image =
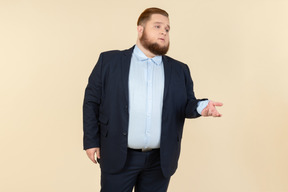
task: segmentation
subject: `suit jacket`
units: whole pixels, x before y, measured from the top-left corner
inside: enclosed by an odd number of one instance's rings
[[[83,108],[84,136],[84,149],[99,147],[101,148],[101,158],[100,165],[102,171],[112,173],[120,171],[124,166],[127,154],[127,145],[129,116],[128,105],[129,104],[128,83],[129,72],[131,59],[134,47],[123,51],[112,51],[101,53],[99,59],[90,76],[85,92]],[[188,66],[167,56],[163,56],[164,71],[165,77],[162,116],[160,148],[161,166],[163,175],[167,177],[173,175],[177,168],[180,152],[182,135],[185,118],[195,118],[200,116],[196,111],[198,100],[194,97],[193,84]]]

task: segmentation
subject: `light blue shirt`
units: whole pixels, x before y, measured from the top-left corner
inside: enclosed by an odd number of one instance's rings
[[[163,100],[164,86],[164,72],[162,56],[156,56],[152,58],[148,58],[136,45],[133,52],[131,60],[128,86],[129,84],[129,115],[128,138],[128,147],[135,149],[160,148],[161,126]],[[207,105],[209,101],[203,101],[198,103],[197,113],[201,114],[201,112]]]

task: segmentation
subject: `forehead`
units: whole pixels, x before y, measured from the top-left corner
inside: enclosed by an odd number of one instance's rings
[[[147,22],[147,23],[151,24],[156,23],[160,23],[165,25],[170,26],[169,19],[169,18],[160,14],[153,14]]]

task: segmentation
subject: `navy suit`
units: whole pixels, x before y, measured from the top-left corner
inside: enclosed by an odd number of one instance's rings
[[[129,115],[128,81],[130,64],[134,46],[130,49],[122,51],[112,51],[101,53],[98,61],[89,78],[89,82],[85,91],[85,95],[83,108],[84,126],[84,149],[96,147],[101,147],[101,170],[110,173],[115,173],[120,171],[125,165],[127,154],[127,146]],[[188,66],[167,56],[163,56],[165,80],[163,100],[160,152],[161,169],[165,177],[169,177],[173,175],[177,168],[181,145],[181,140],[185,118],[195,118],[200,116],[196,110],[199,100],[195,98],[193,90],[193,82],[191,78]]]

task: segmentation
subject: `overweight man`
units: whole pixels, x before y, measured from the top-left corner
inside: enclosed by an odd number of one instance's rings
[[[148,8],[138,17],[137,28],[138,37],[136,45],[126,50],[120,51],[116,50],[101,53],[98,61],[91,74],[86,88],[83,109],[84,131],[84,149],[93,163],[99,162],[101,170],[101,192],[131,192],[134,187],[135,192],[163,192],[167,191],[170,178],[176,171],[180,152],[183,129],[185,118],[196,118],[202,116],[221,117],[215,106],[219,106],[223,104],[205,99],[196,99],[193,90],[193,82],[187,65],[166,55],[169,48],[169,36],[170,28],[168,12],[158,8]]]

